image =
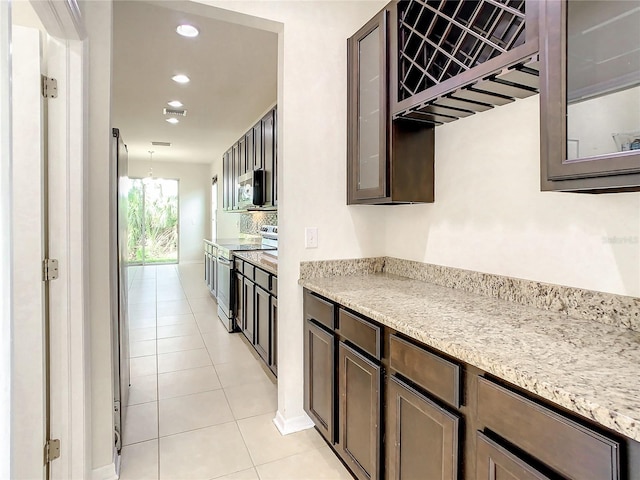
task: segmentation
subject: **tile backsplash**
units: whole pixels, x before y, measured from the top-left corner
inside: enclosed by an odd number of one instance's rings
[[[251,212],[249,213],[242,213],[240,220],[240,233],[244,234],[257,235],[259,234],[259,230],[262,225],[277,225],[277,212]]]

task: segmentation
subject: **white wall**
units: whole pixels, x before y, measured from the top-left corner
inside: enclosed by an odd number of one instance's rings
[[[374,209],[354,209],[346,206],[346,39],[386,4],[382,1],[318,1],[300,2],[278,1],[213,1],[208,4],[281,23],[279,31],[278,132],[279,182],[278,186],[279,248],[279,321],[278,414],[281,420],[281,428],[293,428],[304,423],[303,402],[303,370],[302,293],[298,283],[300,260],[370,256],[383,254],[384,239],[379,221],[385,213]],[[304,229],[307,225],[318,227],[319,249],[304,250]]]
[[[158,178],[179,179],[179,263],[201,263],[203,259],[203,238],[210,238],[210,203],[211,185],[210,164],[205,164],[174,162],[153,162],[153,175]],[[145,178],[149,171],[149,161],[129,160],[129,177]],[[126,142],[126,133],[122,132]]]
[[[10,239],[12,232],[10,227],[11,184],[11,134],[11,120],[10,55],[11,17],[10,4],[6,2],[0,2],[0,160],[0,291],[4,292],[0,297],[0,429],[6,438],[12,436],[10,407],[11,391],[11,330],[10,326],[12,289],[11,280],[11,243]],[[3,448],[0,452],[0,478],[10,478],[10,448]]]
[[[640,193],[629,193],[596,195],[539,191],[539,106],[538,95],[436,128],[436,200],[434,204],[383,207],[386,236],[385,253],[391,256],[485,272],[626,295],[640,296]]]

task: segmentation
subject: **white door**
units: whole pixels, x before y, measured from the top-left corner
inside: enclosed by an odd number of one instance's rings
[[[44,184],[43,101],[41,93],[41,65],[42,57],[40,32],[36,29],[12,25],[12,32],[12,147],[12,255],[12,336],[13,342],[11,394],[11,479],[44,479],[46,472],[43,454],[46,434],[47,412],[45,345],[45,307],[42,263],[45,241],[44,220]]]

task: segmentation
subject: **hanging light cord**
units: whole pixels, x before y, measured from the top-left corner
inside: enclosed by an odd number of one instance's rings
[[[148,176],[149,178],[153,178],[153,156],[154,152],[153,150],[149,150],[148,152],[150,155],[150,166]]]

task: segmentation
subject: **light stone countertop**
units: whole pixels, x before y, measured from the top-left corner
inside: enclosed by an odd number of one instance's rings
[[[277,258],[267,254],[263,251],[234,251],[233,255],[261,268],[270,273],[277,276]]]
[[[300,279],[299,283],[306,288],[465,362],[514,384],[635,440],[640,442],[640,333],[620,327],[572,317],[563,314],[385,273]]]

